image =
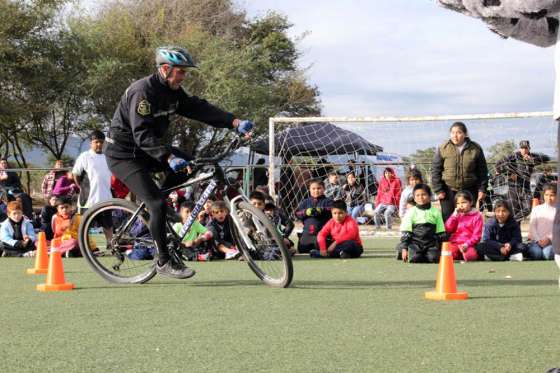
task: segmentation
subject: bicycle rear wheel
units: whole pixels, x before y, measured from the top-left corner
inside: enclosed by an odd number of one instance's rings
[[[263,212],[244,200],[235,204],[232,209],[231,216],[233,221],[232,228],[233,236],[242,252],[244,257],[252,271],[266,284],[273,287],[288,287],[291,283],[293,276],[293,271],[292,258],[285,245],[283,239],[269,219],[265,216]]]
[[[107,280],[114,283],[143,283],[150,280],[156,274],[153,257],[157,252],[155,243],[148,232],[148,213],[144,210],[135,215],[139,207],[132,202],[120,199],[112,199],[105,202],[99,203],[89,208],[82,218],[79,229],[79,245],[83,256],[93,269],[97,273]]]

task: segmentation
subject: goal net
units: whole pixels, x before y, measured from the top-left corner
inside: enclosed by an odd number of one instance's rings
[[[500,161],[517,151],[520,140],[529,140],[532,152],[548,155],[552,160],[556,160],[556,125],[550,112],[532,112],[528,113],[516,113],[468,115],[390,117],[362,117],[270,118],[269,126],[268,158],[269,162],[269,191],[292,217],[299,202],[308,196],[307,184],[312,178],[326,180],[329,172],[336,172],[340,183],[346,183],[346,174],[351,171],[355,173],[363,190],[358,198],[363,207],[359,219],[361,223],[371,222],[378,185],[386,168],[391,166],[401,181],[403,191],[407,184],[406,176],[411,167],[416,168],[422,172],[425,182],[431,184],[432,162],[436,148],[449,138],[449,129],[452,123],[459,121],[466,124],[470,138],[483,147],[489,170],[489,191],[482,209],[492,212],[492,204],[497,198],[508,199],[518,220],[528,216],[537,183],[545,168],[543,164],[536,164],[531,175],[519,175],[519,169]],[[530,187],[520,187],[519,177],[530,180]],[[556,175],[555,163],[548,162],[552,169],[552,177]],[[497,161],[500,167],[496,170]]]

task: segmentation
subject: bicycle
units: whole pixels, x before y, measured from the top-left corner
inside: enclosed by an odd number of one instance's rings
[[[148,230],[149,215],[144,203],[137,204],[123,199],[113,199],[92,205],[81,218],[78,235],[79,246],[83,256],[95,272],[110,282],[124,284],[146,283],[156,275],[155,265],[156,255],[152,261],[130,259],[128,255],[136,246],[157,253],[157,247]],[[291,256],[278,231],[262,211],[254,207],[239,188],[235,188],[237,195],[230,199],[224,192],[224,200],[229,204],[230,212],[229,217],[232,236],[245,261],[260,280],[271,287],[289,287],[293,277],[293,268]],[[180,244],[211,194],[222,184],[231,194],[232,183],[228,181],[219,162],[236,149],[242,141],[236,137],[221,154],[208,158],[199,158],[192,162],[193,166],[189,179],[182,183],[173,187],[161,190],[162,195],[167,195],[173,191],[193,185],[198,185],[204,182],[209,182],[194,207],[190,217],[183,226],[179,234],[175,233],[168,218],[166,226],[169,250],[172,260],[185,260]],[[112,226],[106,227],[109,220]]]

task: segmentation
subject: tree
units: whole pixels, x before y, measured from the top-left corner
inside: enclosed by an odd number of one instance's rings
[[[496,162],[514,153],[516,149],[515,143],[513,139],[512,139],[497,143],[489,147],[488,154],[486,157],[489,168],[493,171],[489,173],[494,174],[493,169],[494,170]]]
[[[425,182],[429,182],[429,176],[431,172],[432,163],[435,156],[436,147],[431,147],[429,148],[416,150],[416,152],[407,157],[403,157],[403,161],[415,166],[419,170],[422,172]]]
[[[69,22],[71,29],[82,39],[82,46],[91,52],[90,64],[87,69],[88,100],[106,125],[111,120],[116,104],[131,81],[154,72],[154,50],[158,45],[175,44],[186,46],[195,58],[198,68],[191,70],[184,84],[187,92],[204,98],[216,105],[232,112],[237,116],[254,119],[257,124],[256,135],[267,133],[268,118],[279,112],[288,112],[294,115],[316,115],[320,113],[318,89],[306,83],[303,72],[296,65],[298,54],[295,42],[286,35],[291,26],[285,17],[272,13],[256,20],[248,20],[244,11],[237,9],[230,0],[140,0],[116,0],[105,3],[98,13],[87,17],[74,16]],[[174,142],[192,153],[218,150],[228,139],[228,134],[223,131],[213,129],[191,120],[177,118],[172,122],[169,141]]]

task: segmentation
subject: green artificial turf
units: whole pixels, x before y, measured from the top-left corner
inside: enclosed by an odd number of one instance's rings
[[[407,265],[374,254],[392,251],[395,241],[367,239],[367,256],[357,260],[340,260],[296,258],[294,283],[290,289],[273,289],[260,284],[244,262],[193,263],[198,273],[193,279],[182,281],[156,277],[145,285],[121,286],[109,284],[92,272],[83,259],[65,259],[66,279],[76,284],[77,289],[71,292],[39,293],[34,288],[45,277],[25,275],[24,270],[32,265],[32,259],[0,258],[0,372],[197,372],[206,371],[237,372],[277,371],[292,372],[406,372],[542,372],[560,365],[558,349],[558,307],[560,300],[557,268],[553,262],[496,263],[484,262],[455,265],[460,290],[468,290],[471,300],[439,302],[424,300],[424,292],[434,288],[437,265]]]

